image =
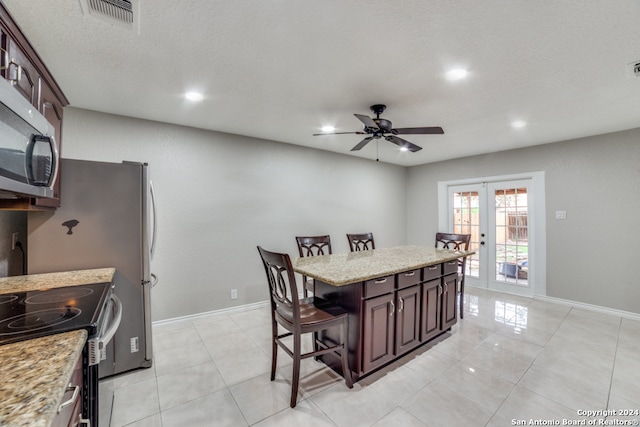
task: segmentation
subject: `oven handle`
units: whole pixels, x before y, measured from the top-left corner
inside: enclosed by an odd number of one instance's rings
[[[117,330],[121,322],[122,316],[122,304],[119,298],[114,294],[111,295],[111,298],[114,303],[115,312],[112,323],[102,337],[99,338],[99,344],[98,348],[101,349],[105,347],[111,341]]]

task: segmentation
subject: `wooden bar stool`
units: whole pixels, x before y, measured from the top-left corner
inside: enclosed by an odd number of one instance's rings
[[[435,247],[438,248],[456,250],[462,250],[467,251],[469,248],[471,234],[461,234],[445,233],[437,232],[435,240]],[[464,290],[466,263],[467,257],[464,257],[458,260],[458,271],[459,283],[460,283],[458,292],[459,298],[459,310],[460,318],[463,318]]]
[[[299,299],[296,281],[289,254],[271,252],[257,246],[265,269],[269,287],[272,325],[272,353],[271,380],[274,381],[277,362],[277,351],[279,345],[293,360],[293,373],[290,406],[296,407],[300,372],[300,360],[307,358],[332,353],[341,359],[343,376],[348,387],[353,388],[351,373],[348,363],[348,352],[346,343],[348,335],[348,313],[340,307],[333,305],[322,299],[314,297]],[[331,328],[340,328],[340,341],[330,346],[317,339],[317,332]],[[308,333],[313,333],[315,342],[314,351],[306,353],[301,353],[301,335]],[[282,339],[293,336],[293,349],[289,348]],[[289,332],[278,334],[278,324]]]
[[[332,254],[330,235],[323,235],[321,236],[297,236],[296,239],[300,257],[305,257]],[[314,292],[314,279],[310,279],[303,275],[304,295],[305,299],[308,295],[308,291]]]
[[[375,245],[374,238],[372,233],[363,233],[361,234],[347,234],[347,239],[348,239],[351,252],[375,249]]]

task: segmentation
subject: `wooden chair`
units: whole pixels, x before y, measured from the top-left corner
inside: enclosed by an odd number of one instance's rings
[[[372,233],[364,233],[362,234],[347,234],[347,239],[348,239],[351,252],[375,249],[375,245],[374,238]]]
[[[438,248],[456,250],[462,250],[467,251],[469,248],[471,234],[461,234],[443,233],[437,232],[435,240],[435,247]],[[458,260],[459,291],[458,289],[459,301],[459,314],[461,319],[463,318],[464,290],[465,279],[466,261],[467,257],[464,257]]]
[[[271,252],[257,246],[265,269],[269,287],[272,325],[272,352],[271,381],[275,379],[278,345],[293,359],[293,373],[290,405],[292,408],[296,406],[300,372],[300,363],[302,359],[332,353],[340,357],[342,364],[342,369],[346,384],[350,388],[354,387],[348,362],[348,354],[346,345],[348,334],[348,314],[345,310],[326,301],[315,297],[300,299],[294,273],[289,255],[280,253]],[[332,328],[340,328],[340,342],[330,346],[315,338],[318,332]],[[301,335],[308,333],[313,333],[315,342],[314,351],[306,353],[301,353]],[[284,343],[283,338],[293,337],[293,351]],[[289,332],[278,334],[278,324]]]
[[[332,254],[330,235],[323,235],[321,236],[297,236],[296,239],[300,257],[305,257]],[[304,293],[304,298],[308,297],[308,291],[314,292],[314,279],[308,279],[307,276],[303,275]]]

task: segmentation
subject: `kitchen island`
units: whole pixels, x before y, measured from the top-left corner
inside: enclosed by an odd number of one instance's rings
[[[348,339],[349,363],[354,381],[395,360],[450,329],[457,322],[458,259],[473,254],[473,251],[457,251],[417,246],[401,246],[350,253],[298,258],[292,261],[295,272],[314,279],[315,295],[342,307],[349,312],[349,334]],[[339,361],[332,354],[322,356],[322,360],[336,371],[341,372]],[[338,331],[329,331],[319,338],[329,342],[336,340]]]

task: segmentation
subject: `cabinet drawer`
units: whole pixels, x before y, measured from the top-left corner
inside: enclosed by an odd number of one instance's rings
[[[452,261],[448,261],[444,263],[443,264],[443,275],[446,275],[459,272],[458,271],[458,260],[454,260]]]
[[[442,264],[435,264],[437,265],[428,266],[423,268],[423,281],[428,281],[442,276]]]
[[[420,269],[414,270],[404,272],[397,275],[397,283],[398,289],[402,289],[416,284],[419,284],[421,280],[420,275]]]
[[[387,293],[394,291],[395,287],[395,275],[383,277],[365,281],[364,286],[364,297],[369,298]]]

